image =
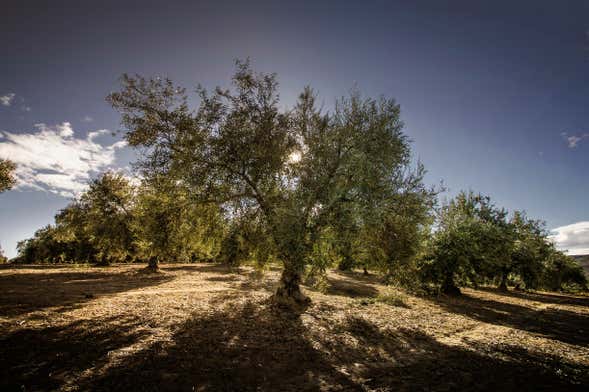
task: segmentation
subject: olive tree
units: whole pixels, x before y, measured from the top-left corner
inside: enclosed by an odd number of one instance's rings
[[[126,178],[120,173],[109,171],[91,182],[88,190],[81,195],[79,202],[79,207],[83,212],[80,216],[83,220],[84,228],[93,247],[97,250],[100,263],[108,264],[112,261],[122,261],[135,252],[134,247],[135,236],[132,229],[134,189]]]
[[[308,299],[299,288],[305,265],[311,261],[314,245],[326,227],[332,226],[342,210],[353,207],[359,216],[377,215],[390,198],[404,188],[411,158],[409,142],[403,132],[399,105],[392,99],[366,99],[355,93],[338,101],[332,111],[325,112],[318,108],[314,92],[306,87],[293,108],[283,109],[279,101],[276,75],[254,73],[247,62],[238,62],[231,89],[217,88],[211,92],[198,87],[198,107],[191,111],[187,92],[168,79],[122,76],[122,90],[111,94],[106,99],[121,113],[127,141],[142,153],[137,166],[144,176],[166,175],[188,188],[195,203],[213,203],[222,207],[228,216],[238,216],[244,211],[262,221],[284,266],[279,285],[273,297],[278,304],[297,305],[308,303]]]
[[[218,209],[211,205],[192,204],[185,188],[172,185],[167,178],[153,178],[149,181],[145,180],[139,187],[135,199],[133,213],[133,224],[139,256],[148,259],[148,268],[153,271],[158,269],[159,261],[191,260],[192,256],[198,254],[199,258],[210,257],[212,253],[216,253],[223,225]]]
[[[0,159],[0,193],[10,189],[14,186],[16,182],[16,178],[14,177],[14,173],[16,166],[12,161],[5,159]]]
[[[441,208],[438,219],[437,228],[432,237],[429,251],[424,255],[422,268],[425,279],[441,284],[441,290],[448,294],[460,294],[456,279],[468,280],[475,285],[480,277],[490,275],[498,271],[502,273],[508,268],[511,248],[513,242],[510,236],[509,227],[506,223],[507,212],[494,206],[489,197],[471,192],[460,192],[455,198]]]

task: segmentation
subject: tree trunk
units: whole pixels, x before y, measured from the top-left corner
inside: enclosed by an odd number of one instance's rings
[[[272,297],[273,302],[278,306],[293,309],[300,309],[301,307],[305,307],[311,302],[309,297],[303,294],[300,289],[301,275],[300,268],[290,263],[286,263],[277,289],[275,293]]]
[[[148,262],[148,266],[146,267],[146,271],[154,273],[159,271],[159,267],[158,258],[155,256],[153,256],[149,258]]]
[[[444,280],[441,290],[442,290],[442,293],[449,295],[461,295],[461,291],[460,290],[455,284],[453,280],[453,276],[452,275],[448,275]]]
[[[350,271],[354,265],[354,262],[352,258],[348,256],[345,256],[338,265],[338,269],[341,271]]]
[[[508,290],[507,284],[508,272],[506,271],[502,271],[501,281],[498,287],[499,289],[499,290],[507,292]]]

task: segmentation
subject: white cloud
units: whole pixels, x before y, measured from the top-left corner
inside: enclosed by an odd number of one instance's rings
[[[555,234],[550,237],[555,243],[558,249],[565,251],[569,254],[574,255],[582,255],[589,254],[589,221],[583,221],[564,226],[558,227],[552,230]]]
[[[88,133],[88,138],[89,140],[93,140],[97,138],[98,136],[103,135],[109,133],[109,130],[103,129],[102,130],[92,131]]]
[[[72,137],[74,133],[70,123],[69,122],[65,122],[63,123],[55,126],[56,129],[63,138],[67,138]],[[38,124],[36,126],[46,127],[45,126],[44,124]]]
[[[564,132],[560,134],[565,140],[567,143],[569,148],[576,148],[580,142],[584,139],[589,138],[589,133],[585,133],[576,135],[569,135],[565,132]]]
[[[126,146],[126,142],[120,141],[110,145],[103,146],[94,140],[97,136],[108,133],[107,129],[90,132],[85,139],[76,137],[69,121],[52,127],[42,124],[35,124],[36,131],[20,134],[0,131],[0,157],[10,159],[17,164],[16,174],[18,181],[17,188],[29,188],[51,192],[64,196],[70,197],[85,189],[91,176],[112,166],[115,160],[115,151]]]
[[[92,122],[93,120],[93,118],[89,116],[85,116],[82,120],[84,122]]]
[[[14,101],[15,94],[13,93],[9,93],[2,96],[0,96],[0,104],[4,106],[11,106],[13,99]]]

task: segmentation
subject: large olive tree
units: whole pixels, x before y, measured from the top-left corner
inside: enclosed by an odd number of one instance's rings
[[[211,92],[198,88],[199,104],[195,110],[190,110],[187,92],[166,79],[122,76],[122,91],[110,94],[107,99],[121,113],[127,141],[142,152],[138,166],[144,176],[167,175],[188,188],[195,203],[214,203],[220,206],[231,216],[247,215],[264,222],[284,268],[274,299],[280,304],[293,305],[307,303],[308,299],[300,290],[299,285],[305,264],[310,262],[314,244],[324,229],[334,223],[343,211],[352,208],[362,217],[376,217],[392,196],[406,189],[410,152],[409,142],[403,133],[399,107],[393,99],[363,99],[356,93],[338,101],[333,111],[325,113],[317,107],[314,94],[310,88],[303,90],[294,108],[284,109],[279,103],[276,75],[254,73],[247,62],[238,62],[231,89],[218,88]]]

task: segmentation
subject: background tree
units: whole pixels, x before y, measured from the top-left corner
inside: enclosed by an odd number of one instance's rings
[[[98,252],[97,256],[101,264],[108,264],[114,261],[124,261],[135,253],[134,244],[135,236],[132,229],[134,191],[128,180],[120,173],[112,172],[106,172],[99,178],[91,182],[89,188],[79,199],[80,207],[84,212],[83,217],[83,222],[91,244]]]
[[[568,256],[562,252],[552,249],[546,261],[544,270],[543,271],[543,279],[542,283],[543,287],[553,291],[559,291],[563,290],[564,286],[575,286],[582,290],[587,290],[587,278],[582,268],[572,257]]]
[[[88,212],[90,209],[89,203],[82,203],[78,200],[74,200],[55,216],[55,236],[59,241],[67,243],[68,255],[65,257],[72,262],[85,262],[92,263],[96,262],[98,251],[93,244],[92,239],[91,225],[89,225]]]
[[[18,257],[14,260],[18,263],[62,263],[67,261],[67,245],[58,240],[55,226],[48,225],[35,232],[32,238],[17,242]]]
[[[549,256],[552,251],[552,245],[548,240],[548,232],[546,231],[544,222],[527,218],[526,213],[519,211],[515,211],[509,223],[512,229],[513,243],[510,256],[507,260],[508,264],[504,265],[508,273],[513,273],[519,278],[526,288],[535,289],[539,287],[542,276],[544,265]],[[507,289],[507,279],[503,274],[499,288]]]
[[[12,161],[5,159],[0,159],[0,193],[10,189],[16,184],[16,178],[14,177],[14,173],[16,166]]]
[[[374,238],[371,243],[373,250],[367,263],[372,265],[385,274],[387,280],[408,287],[414,287],[418,278],[417,273],[416,256],[423,251],[430,232],[434,217],[433,213],[438,191],[424,186],[423,181],[425,170],[421,164],[415,172],[407,176],[406,182],[401,191],[389,198],[380,213],[370,220],[368,234]]]
[[[399,106],[391,99],[363,99],[357,93],[338,101],[333,113],[323,113],[316,107],[314,93],[307,87],[292,110],[280,111],[276,75],[255,74],[247,63],[238,62],[232,90],[218,88],[212,93],[199,89],[200,105],[196,111],[189,111],[186,92],[168,80],[122,76],[123,91],[109,95],[108,101],[122,113],[122,122],[127,129],[126,138],[130,145],[142,148],[143,153],[139,166],[146,179],[156,175],[170,176],[191,190],[192,198],[200,203],[211,202],[223,207],[230,216],[240,209],[260,217],[284,266],[279,286],[274,296],[278,303],[291,305],[305,303],[309,300],[301,293],[299,285],[305,265],[310,262],[313,247],[323,230],[333,224],[338,211],[353,205],[361,217],[381,209],[387,199],[399,192],[407,182],[404,176],[410,163],[410,147],[402,128]]]
[[[509,257],[509,251],[512,243],[504,221],[507,214],[505,210],[496,208],[491,202],[489,197],[471,192],[461,192],[446,205],[441,208],[438,219],[437,228],[431,240],[430,248],[423,258],[422,270],[426,281],[433,281],[440,284],[443,292],[449,294],[458,294],[460,291],[457,285],[457,280],[463,283],[468,281],[477,284],[480,277],[497,270],[504,271],[504,258]]]
[[[139,188],[134,206],[134,231],[137,237],[138,250],[142,257],[149,260],[148,267],[152,270],[157,270],[159,261],[190,261],[194,258],[201,259],[208,259],[218,252],[223,223],[218,210],[214,205],[201,205],[190,202],[189,195],[185,188],[170,183],[168,179],[159,177],[149,181],[144,181]]]

